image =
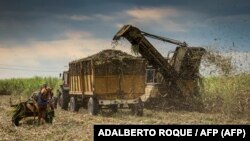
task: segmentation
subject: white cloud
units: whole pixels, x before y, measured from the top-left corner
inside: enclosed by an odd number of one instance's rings
[[[81,39],[88,38],[92,36],[92,33],[84,31],[79,31],[71,30],[67,30],[63,32],[60,36],[65,37],[68,39]]]
[[[59,17],[64,18],[75,21],[81,21],[79,22],[93,20],[109,21],[113,20],[115,17],[116,16],[114,16],[99,14],[94,14],[92,15],[87,16],[85,15],[73,15],[69,16],[63,15],[65,16],[61,16]]]
[[[96,14],[95,16],[94,14],[94,17],[103,21],[110,21],[114,19],[114,17],[112,16],[100,14]]]
[[[0,48],[0,64],[17,65],[25,66],[38,67],[58,67],[62,68],[67,65],[71,61],[89,56],[99,52],[105,49],[112,49],[111,43],[111,39],[109,40],[94,38],[83,32],[70,31],[65,33],[72,36],[68,39],[64,40],[48,41],[47,42],[43,41],[30,41],[30,43],[26,45],[15,44],[15,46],[8,48],[1,45]],[[54,73],[48,72],[31,72],[27,71],[7,70],[1,69],[2,66],[0,65],[0,78],[19,77],[29,77],[39,75],[45,76],[50,75],[58,76],[59,71]],[[115,48],[128,52],[130,52],[130,48],[127,48],[119,46]],[[81,38],[85,36],[84,35],[89,37],[87,38]]]
[[[152,27],[152,26],[160,28],[162,28],[162,30],[173,32],[186,32],[187,30],[185,23],[181,23],[177,21],[176,20],[176,19],[181,18],[187,13],[170,7],[143,7],[141,8],[136,8],[130,9],[120,12],[114,13],[109,15],[105,15],[101,13],[90,15],[78,15],[64,16],[64,19],[65,18],[76,21],[87,21],[92,20],[90,21],[104,22],[108,22],[113,21],[116,26],[119,27],[124,24],[131,24],[137,26],[143,25],[147,27]]]
[[[118,29],[122,28],[124,25],[125,24],[121,24],[119,23],[115,25]]]
[[[228,23],[228,22],[232,24],[232,23],[236,22],[237,24],[239,21],[243,21],[247,23],[247,22],[249,23],[250,14],[241,14],[237,15],[231,15],[223,16],[225,15],[221,16],[217,16],[213,17],[207,19],[206,22],[211,23],[215,23],[219,24],[217,23],[221,23],[225,24],[223,23]]]
[[[75,21],[82,21],[91,20],[92,18],[92,17],[84,15],[73,15],[68,18]]]
[[[164,7],[166,8],[139,8],[131,9],[125,12],[127,13],[127,14],[131,16],[137,20],[148,21],[162,20],[163,18],[176,16],[179,15],[178,11],[176,9],[170,8]]]
[[[125,11],[125,14],[129,15],[131,18],[129,19],[129,23],[135,25],[143,25],[153,27],[151,26],[158,27],[159,27],[166,31],[175,32],[184,32],[188,30],[183,26],[184,25],[177,22],[173,19],[179,18],[184,15],[181,12],[176,9],[168,7],[147,7],[145,8],[136,8]]]

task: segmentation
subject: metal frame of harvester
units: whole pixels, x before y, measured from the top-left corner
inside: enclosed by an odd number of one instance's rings
[[[160,73],[163,78],[163,89],[161,93],[166,93],[169,95],[180,95],[184,96],[191,95],[197,95],[199,92],[199,79],[200,81],[199,68],[201,59],[205,52],[206,52],[204,48],[200,47],[189,47],[185,42],[181,42],[176,40],[147,33],[136,28],[131,25],[125,25],[120,29],[114,37],[113,40],[118,40],[123,37],[127,39],[133,46],[138,47],[138,51],[142,56],[144,58],[156,69],[158,69]],[[159,52],[145,37],[148,37],[177,45],[178,45],[176,49],[172,58],[165,59]]]

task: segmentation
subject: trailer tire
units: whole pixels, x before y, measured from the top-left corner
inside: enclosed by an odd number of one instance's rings
[[[88,111],[90,115],[97,115],[99,111],[99,107],[98,100],[96,98],[90,97],[88,103]]]
[[[77,112],[79,109],[79,105],[78,105],[76,97],[72,96],[71,98],[70,96],[69,106],[69,110],[72,112]]]
[[[88,104],[89,98],[84,98],[82,99],[82,103],[81,103],[83,108],[86,109],[88,109]]]
[[[115,105],[110,105],[110,110],[111,108],[112,113],[117,113],[118,109],[118,105],[114,104]]]
[[[67,93],[63,90],[59,90],[59,102],[58,103],[61,108],[61,109],[66,110],[68,109],[68,104],[69,100],[68,97],[68,93]]]
[[[134,115],[137,116],[143,116],[143,107],[144,107],[142,102],[140,98],[139,101],[139,102],[133,105],[130,105],[131,110]]]

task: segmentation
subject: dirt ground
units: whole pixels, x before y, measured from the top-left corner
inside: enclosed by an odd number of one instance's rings
[[[250,124],[250,118],[240,118],[236,119],[222,114],[201,113],[197,112],[177,111],[157,111],[149,110],[145,109],[143,117],[139,117],[133,116],[129,110],[119,110],[118,113],[112,113],[107,110],[103,111],[97,116],[92,116],[88,114],[86,110],[82,109],[77,113],[73,113],[62,110],[59,107],[56,111],[56,116],[54,120],[53,124],[44,124],[39,126],[33,124],[33,118],[27,118],[22,121],[20,127],[13,127],[11,123],[11,118],[13,113],[13,109],[9,105],[9,100],[10,96],[0,96],[0,140],[38,140],[36,141],[45,140],[93,140],[93,125],[96,124]]]

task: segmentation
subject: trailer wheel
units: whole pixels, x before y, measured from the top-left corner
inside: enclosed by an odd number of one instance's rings
[[[118,105],[114,104],[115,105],[110,105],[110,108],[113,113],[116,113],[118,110]]]
[[[69,106],[69,110],[72,112],[77,112],[79,109],[79,107],[77,103],[76,97],[72,96],[70,99]]]
[[[128,106],[131,108],[132,113],[136,116],[143,116],[143,107],[144,107],[142,102],[140,98],[139,101],[139,102],[133,105]]]
[[[83,108],[86,109],[88,109],[88,104],[89,98],[84,98],[82,99],[82,103],[81,103]]]
[[[59,93],[59,103],[58,101],[60,108],[61,106],[61,109],[67,110],[68,108],[68,101],[69,103],[68,97],[68,93],[64,92],[66,91],[60,90]]]
[[[92,115],[97,115],[99,111],[99,109],[98,100],[95,98],[91,98],[93,97],[89,98],[88,105],[88,112]]]

